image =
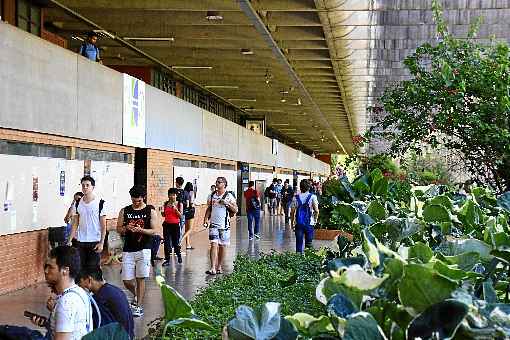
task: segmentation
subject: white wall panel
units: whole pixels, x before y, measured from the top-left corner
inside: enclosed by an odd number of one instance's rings
[[[202,155],[205,155],[211,157],[221,158],[222,154],[223,143],[223,127],[222,118],[207,111],[203,111],[202,147]]]

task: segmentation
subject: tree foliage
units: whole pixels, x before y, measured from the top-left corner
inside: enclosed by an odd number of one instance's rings
[[[390,152],[393,156],[402,155],[411,150],[420,153],[423,147],[442,148],[460,155],[470,175],[479,182],[489,185],[500,193],[510,186],[510,134],[509,130],[510,102],[510,52],[507,42],[493,42],[485,47],[473,40],[476,30],[476,23],[472,27],[468,39],[460,39],[449,35],[439,4],[434,0],[434,10],[438,33],[438,44],[426,43],[405,59],[404,63],[411,76],[411,80],[403,81],[386,90],[381,99],[382,107],[372,107],[373,112],[384,114],[377,126],[368,133],[369,138],[384,138],[391,143]]]

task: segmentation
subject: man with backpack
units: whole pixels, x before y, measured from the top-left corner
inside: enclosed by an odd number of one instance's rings
[[[296,194],[293,200],[291,212],[291,221],[293,226],[294,226],[296,238],[296,252],[300,253],[304,253],[303,238],[305,242],[304,247],[311,247],[313,238],[314,226],[318,220],[319,212],[317,196],[309,192],[310,188],[310,183],[306,178],[300,181],[300,193]]]
[[[292,202],[294,194],[294,192],[292,188],[289,183],[290,183],[289,179],[285,179],[284,185],[281,192],[281,204],[282,204],[285,217],[285,223],[288,224],[290,219],[290,209]]]
[[[138,317],[144,315],[143,306],[145,291],[145,280],[150,276],[151,257],[152,237],[156,232],[157,215],[153,206],[145,204],[146,190],[144,186],[138,185],[134,185],[129,191],[131,198],[132,204],[123,208],[119,213],[117,221],[117,232],[124,236],[124,244],[122,262],[122,270],[121,275],[125,286],[134,296],[134,300],[132,303],[133,316]]]
[[[79,54],[92,61],[102,63],[100,56],[98,47],[96,46],[98,38],[98,34],[92,31],[87,34],[87,39],[80,47]]]
[[[246,199],[246,209],[248,224],[249,240],[253,240],[255,235],[255,238],[260,239],[259,228],[260,217],[260,213],[261,205],[258,192],[254,188],[254,181],[249,181],[248,188],[244,193],[245,201]],[[253,230],[252,225],[254,221],[255,230]]]
[[[230,243],[230,218],[234,216],[238,210],[235,196],[230,192],[226,191],[227,181],[225,177],[218,177],[216,181],[216,192],[210,194],[207,201],[208,207],[205,213],[204,220],[204,226],[209,228],[210,251],[209,253],[211,264],[210,270],[206,271],[207,274],[214,275],[223,273],[222,264],[225,256],[226,248]]]
[[[119,288],[104,281],[102,272],[99,267],[94,270],[85,270],[80,273],[78,282],[80,287],[92,293],[92,297],[97,306],[100,314],[100,324],[96,309],[93,309],[93,317],[95,328],[100,327],[113,322],[118,322],[129,335],[129,339],[134,339],[134,320],[131,312],[129,303],[123,291]]]
[[[89,268],[93,269],[100,266],[100,255],[103,249],[106,235],[106,216],[105,201],[95,196],[94,191],[95,185],[95,181],[92,177],[87,175],[81,179],[81,183],[83,196],[79,201],[76,207],[76,213],[68,242],[69,246],[76,237],[76,246],[79,252],[82,268]]]

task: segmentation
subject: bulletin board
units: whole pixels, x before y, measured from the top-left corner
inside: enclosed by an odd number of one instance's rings
[[[129,192],[130,188],[134,185],[134,168],[133,164],[115,162],[95,161],[91,161],[91,168],[90,174],[96,182],[95,192],[96,196],[105,200],[105,206],[107,218],[116,218],[120,210],[131,203]]]
[[[221,170],[205,168],[181,167],[175,166],[173,171],[174,175],[174,182],[177,177],[183,177],[185,182],[189,182],[193,183],[196,189],[195,204],[200,205],[207,203],[207,198],[210,193],[210,189],[211,185],[215,184],[217,177],[222,176],[226,178],[228,183],[227,190],[237,193],[237,176],[235,170]]]
[[[81,190],[80,180],[83,175],[84,161],[51,158],[0,154],[0,161],[0,199],[1,203],[0,218],[0,235],[11,234],[60,226],[64,224],[63,219],[72,201],[75,192]]]

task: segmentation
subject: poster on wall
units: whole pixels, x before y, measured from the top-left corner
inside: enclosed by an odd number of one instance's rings
[[[146,141],[145,134],[146,118],[145,93],[145,82],[126,74],[123,74],[123,144],[125,145],[137,147],[146,147]]]

